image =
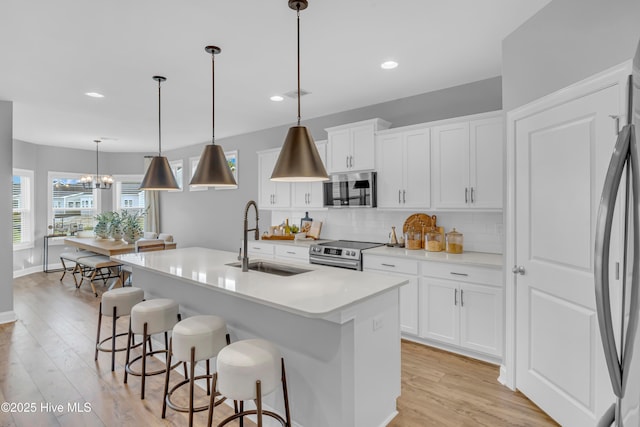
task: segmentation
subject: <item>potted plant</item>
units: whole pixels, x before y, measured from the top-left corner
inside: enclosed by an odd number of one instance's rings
[[[144,213],[140,211],[134,211],[133,213],[126,210],[123,210],[121,214],[122,222],[122,228],[123,236],[124,240],[128,243],[133,243],[141,238],[143,232],[141,220],[144,215]]]
[[[94,228],[94,232],[96,237],[105,239],[109,237],[109,230],[111,219],[113,215],[113,212],[106,212],[98,214],[94,217],[97,222]]]
[[[123,236],[123,222],[124,218],[117,212],[111,212],[111,217],[109,225],[109,235],[115,240],[121,240]]]

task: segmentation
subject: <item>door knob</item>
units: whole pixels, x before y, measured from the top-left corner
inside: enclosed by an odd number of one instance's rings
[[[514,266],[512,269],[512,273],[517,274],[524,275],[525,273],[525,268],[522,266]]]

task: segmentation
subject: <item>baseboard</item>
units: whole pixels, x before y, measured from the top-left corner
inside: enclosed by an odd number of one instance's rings
[[[384,427],[388,425],[398,414],[398,410],[394,411],[393,412],[379,427]]]
[[[507,380],[507,371],[506,366],[502,364],[503,365],[500,365],[499,377],[497,379],[498,382],[504,386],[508,387]]]
[[[41,272],[43,271],[43,267],[41,265],[39,266],[34,266],[20,270],[17,270],[13,271],[13,278],[17,278],[25,276],[31,274]],[[57,266],[51,265],[50,266],[51,269],[58,268]],[[60,269],[61,268],[61,264],[59,264]]]
[[[0,313],[0,324],[3,324],[15,322],[17,319],[16,315],[14,311],[8,311]]]
[[[443,350],[453,353],[479,360],[495,365],[501,365],[502,359],[497,357],[481,353],[442,343],[402,333],[401,337],[402,339],[413,342]]]

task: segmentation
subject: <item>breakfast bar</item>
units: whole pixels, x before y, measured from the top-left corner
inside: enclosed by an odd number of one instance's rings
[[[111,259],[132,266],[136,279],[135,286],[144,289],[147,299],[159,297],[170,298],[179,303],[183,317],[198,314],[215,314],[224,318],[228,325],[233,341],[250,338],[264,338],[276,344],[282,352],[286,363],[292,417],[296,426],[310,427],[343,426],[373,427],[386,425],[396,414],[396,400],[400,394],[400,359],[399,288],[408,282],[402,278],[314,265],[296,266],[278,263],[253,263],[260,271],[241,272],[235,253],[202,248],[182,248],[177,250],[117,255]],[[283,412],[282,393],[276,392],[265,399],[264,403],[277,412]]]

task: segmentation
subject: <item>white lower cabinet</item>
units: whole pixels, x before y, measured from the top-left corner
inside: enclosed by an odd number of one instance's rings
[[[248,241],[247,248],[247,254],[249,258],[274,259],[275,257],[275,249],[273,244],[267,243],[260,241]]]
[[[365,255],[363,262],[363,271],[385,274],[406,278],[410,282],[400,288],[400,318],[401,332],[418,336],[419,315],[418,314],[418,263],[417,261],[383,257],[377,256]]]
[[[308,264],[309,260],[309,246],[279,245],[275,245],[275,259],[277,260],[299,262],[303,263]]]
[[[493,356],[502,357],[503,329],[503,290],[501,285],[500,270],[484,269],[480,267],[470,267],[457,265],[428,263],[423,265],[422,276],[420,280],[420,337],[436,341]],[[480,282],[488,282],[492,284],[471,283],[474,279]],[[436,277],[424,276],[433,273]]]

